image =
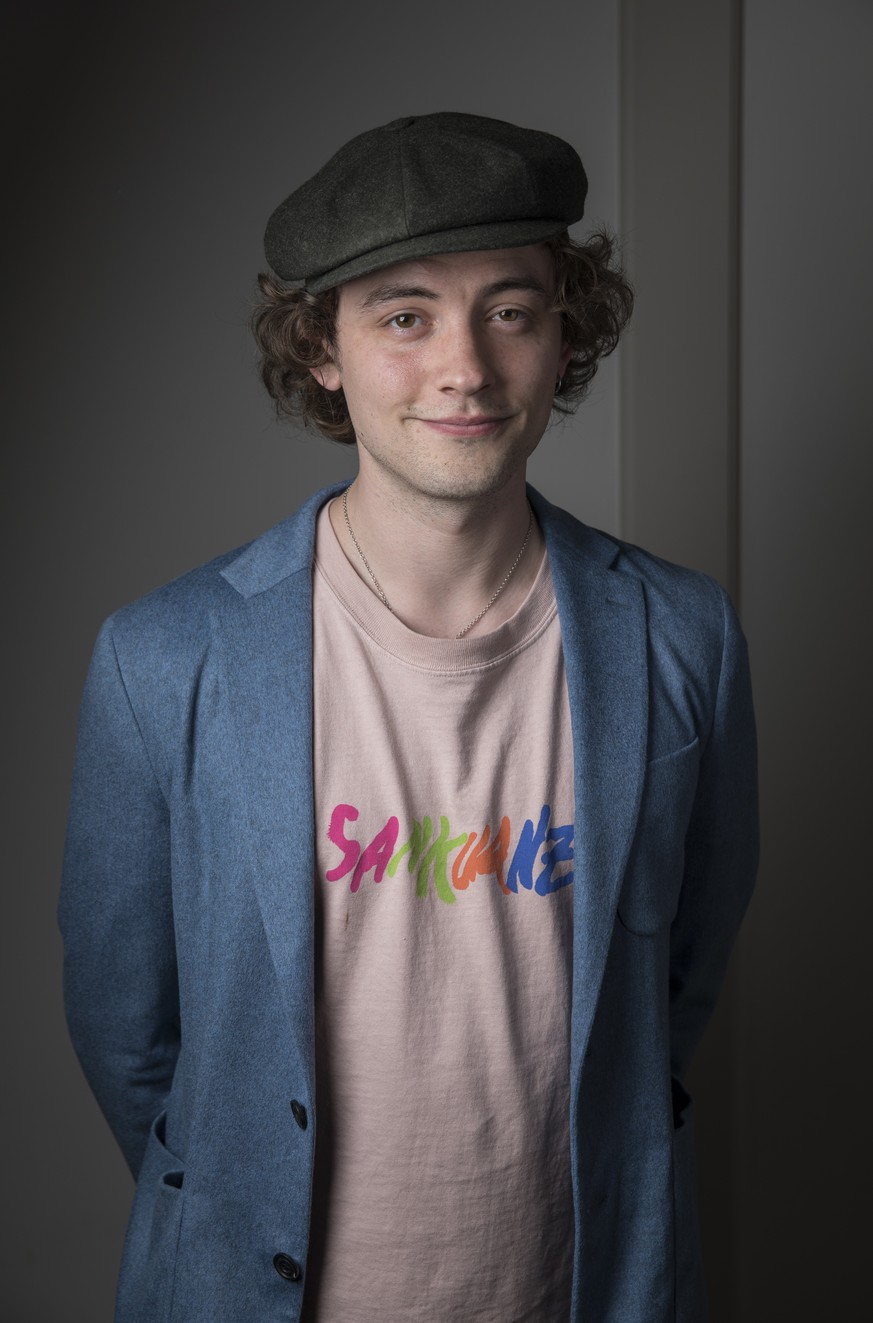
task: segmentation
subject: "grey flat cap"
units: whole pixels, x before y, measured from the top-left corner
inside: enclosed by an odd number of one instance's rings
[[[561,234],[582,217],[588,184],[581,160],[570,144],[555,136],[482,116],[448,112],[400,119],[360,134],[347,143],[312,177],[281,203],[271,215],[265,234],[265,257],[279,278],[301,282],[315,293],[400,261],[447,252],[487,250],[536,243]]]

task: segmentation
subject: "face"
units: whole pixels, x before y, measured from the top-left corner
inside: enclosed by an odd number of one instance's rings
[[[565,371],[571,352],[562,342],[560,316],[553,308],[554,271],[552,254],[544,244],[482,253],[458,253],[401,263],[343,285],[339,293],[336,361],[314,373],[328,390],[342,387],[359,444],[360,480],[433,498],[474,499],[498,492],[514,481],[523,484],[526,460],[538,443],[549,420],[556,378]]]

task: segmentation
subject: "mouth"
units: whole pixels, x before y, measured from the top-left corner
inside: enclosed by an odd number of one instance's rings
[[[498,429],[508,419],[508,415],[483,415],[456,415],[444,418],[426,419],[428,418],[416,419],[428,427],[445,435],[460,437],[474,437],[483,436]]]

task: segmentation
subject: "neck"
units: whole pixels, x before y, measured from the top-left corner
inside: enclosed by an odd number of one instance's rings
[[[356,547],[345,521],[341,500],[333,503],[331,523],[349,562],[375,595],[378,590],[363,560],[364,555],[394,614],[408,627],[426,636],[454,638],[464,629],[466,638],[491,632],[517,611],[533,584],[543,553],[542,535],[530,512],[522,473],[511,483],[489,495],[462,499],[424,496],[419,492],[387,493],[359,475],[347,494],[349,524],[361,551]],[[530,524],[530,533],[522,555],[505,586],[500,587],[522,547]],[[501,592],[481,618],[466,630],[499,588]]]

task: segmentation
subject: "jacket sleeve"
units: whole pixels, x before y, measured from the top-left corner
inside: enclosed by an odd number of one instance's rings
[[[723,612],[723,644],[714,715],[701,759],[696,795],[685,843],[685,867],[678,908],[671,929],[670,962],[670,1023],[672,1074],[681,1079],[713,1009],[724,976],[730,951],[753,889],[758,859],[758,817],[756,736],[746,644],[728,595],[719,587]]]
[[[123,680],[112,638],[111,621],[103,627],[95,647],[82,702],[59,909],[59,922],[64,942],[64,996],[71,1039],[86,1076],[134,1175],[138,1172],[150,1126],[169,1091],[180,1044],[178,996],[171,899],[170,840],[168,807],[144,744]]]

